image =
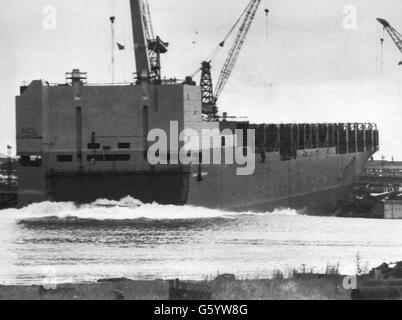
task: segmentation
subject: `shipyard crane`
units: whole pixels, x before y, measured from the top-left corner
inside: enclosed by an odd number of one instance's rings
[[[234,25],[226,36],[223,41],[219,43],[218,47],[224,47],[226,41],[230,35],[235,29],[238,24],[241,23],[237,34],[221,71],[214,92],[211,73],[211,64],[212,60],[202,61],[201,74],[201,80],[200,84],[202,93],[202,104],[203,114],[207,115],[210,118],[215,119],[218,111],[216,104],[231,75],[236,63],[244,43],[261,1],[262,0],[251,0]]]
[[[402,53],[402,35],[395,29],[391,26],[389,22],[384,19],[378,18],[377,17],[377,21],[381,23],[384,28],[388,33],[398,48],[401,53]],[[399,61],[399,65],[402,65],[402,60],[400,63]],[[383,39],[381,39],[382,41],[383,43]]]
[[[137,83],[141,83],[145,81],[157,84],[161,84],[161,70],[160,55],[166,53],[168,50],[168,43],[161,40],[159,36],[154,37],[154,34],[148,1],[146,0],[130,0],[132,28],[134,40],[134,49],[136,65]]]

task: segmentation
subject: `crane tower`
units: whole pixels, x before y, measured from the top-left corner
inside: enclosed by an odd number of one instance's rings
[[[221,71],[214,92],[213,87],[211,73],[211,61],[203,61],[202,66],[201,83],[202,97],[203,113],[208,116],[214,118],[218,111],[216,103],[220,96],[231,75],[245,41],[250,28],[260,4],[262,0],[251,0],[239,19],[236,23],[235,26],[241,21],[241,25]],[[218,45],[223,47],[228,36],[226,36],[225,40]],[[234,26],[230,32],[230,33],[234,30]]]

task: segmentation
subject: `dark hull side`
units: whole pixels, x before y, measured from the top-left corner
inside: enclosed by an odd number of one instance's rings
[[[47,176],[47,180],[51,186],[51,191],[50,200],[61,202],[91,203],[99,199],[120,200],[125,197],[130,196],[145,203],[149,203],[156,202],[162,204],[185,205],[187,194],[186,182],[189,178],[189,172],[186,173],[180,170],[173,169],[169,172],[139,172],[105,173],[99,172],[75,174],[55,174]]]
[[[235,165],[227,165],[174,167],[133,172],[107,172],[53,173],[46,176],[46,184],[47,194],[44,200],[59,201],[72,201],[78,203],[91,203],[98,199],[118,200],[130,196],[146,203],[156,202],[161,204],[188,205],[239,212],[244,211],[269,212],[279,208],[290,208],[304,211],[308,214],[327,215],[334,214],[339,200],[347,196],[372,153],[370,152],[342,155],[331,153],[314,151],[314,156],[308,154],[303,160],[281,161],[274,155],[264,163],[257,162],[255,173],[250,176],[237,176]]]
[[[54,176],[51,178],[57,191],[50,199],[54,201],[72,201],[78,203],[90,203],[100,199],[119,200],[129,195],[146,203],[156,202],[162,204],[185,205],[189,186],[185,187],[185,181],[189,179],[189,173],[175,173],[156,176],[148,174],[134,173],[121,175],[111,174],[107,175],[99,174],[88,176]],[[353,184],[304,194],[284,199],[263,199],[260,203],[253,205],[238,206],[234,208],[221,208],[214,205],[214,201],[209,202],[206,198],[203,207],[235,211],[270,212],[276,209],[288,208],[305,211],[306,214],[327,215],[335,213],[338,201],[349,193],[353,187]]]

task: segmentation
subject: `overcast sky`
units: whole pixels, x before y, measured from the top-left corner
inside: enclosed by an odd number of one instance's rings
[[[275,123],[280,122],[377,122],[380,130],[382,154],[389,158],[402,159],[402,131],[400,123],[402,112],[402,67],[397,67],[402,56],[389,37],[385,35],[383,72],[380,67],[380,41],[383,31],[376,18],[384,17],[397,29],[402,31],[402,0],[263,0],[232,76],[219,101],[220,109],[234,115],[249,116],[250,121]],[[110,82],[110,27],[108,18],[112,14],[116,16],[116,41],[126,44],[126,50],[117,53],[116,72],[117,81],[131,80],[134,62],[128,0],[99,0],[0,0],[0,153],[6,153],[6,144],[15,145],[15,97],[22,82],[40,78],[52,81],[63,81],[65,72],[78,67],[87,73],[90,82]],[[218,44],[250,0],[149,0],[155,33],[170,43],[170,52],[162,58],[164,76],[182,78],[196,70],[201,62]],[[48,30],[43,27],[44,8],[47,4],[57,8],[57,28]],[[357,15],[357,29],[344,29],[345,6],[355,6]],[[213,62],[213,77],[217,79],[229,46],[229,41],[227,46]],[[268,39],[266,33],[265,8],[270,8]]]

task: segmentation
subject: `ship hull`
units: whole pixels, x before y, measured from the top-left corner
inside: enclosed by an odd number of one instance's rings
[[[369,158],[378,150],[379,138],[376,125],[353,123],[323,124],[257,124],[235,121],[204,121],[202,113],[201,88],[189,84],[108,86],[87,85],[75,77],[70,85],[49,85],[34,80],[29,86],[21,88],[21,94],[16,99],[17,154],[20,158],[18,169],[18,205],[23,206],[44,201],[67,201],[79,203],[89,203],[99,199],[119,200],[129,196],[147,203],[155,202],[163,204],[186,205],[232,211],[254,211],[265,212],[280,208],[304,209],[311,214],[330,214],[335,210],[337,202],[357,180]],[[174,164],[170,160],[182,151],[191,155],[189,166]],[[152,160],[164,155],[171,163],[157,165],[148,158],[157,149]],[[239,170],[245,154],[249,171],[244,176]],[[208,150],[210,155],[221,152],[225,160],[208,159]],[[234,152],[236,161],[229,161]],[[78,69],[73,74],[80,74]]]
[[[269,154],[264,164],[257,159],[254,174],[245,176],[237,175],[237,165],[181,166],[174,166],[136,171],[116,172],[54,172],[46,177],[46,181],[48,193],[43,195],[44,199],[54,201],[72,201],[78,203],[89,203],[99,199],[119,200],[125,197],[130,196],[146,203],[156,202],[161,204],[188,205],[231,211],[269,212],[279,208],[289,208],[303,211],[308,214],[329,215],[334,213],[339,200],[345,198],[358,178],[372,152],[368,152],[340,155],[328,149],[318,149],[300,155],[301,159],[281,161],[276,154]]]
[[[187,199],[187,203],[193,205],[235,211],[269,212],[279,208],[289,208],[304,211],[308,214],[323,215],[331,215],[336,211],[338,202],[349,194],[354,184],[358,179],[368,160],[372,156],[373,152],[365,152],[339,155],[335,150],[327,149],[317,149],[299,152],[296,159],[289,161],[281,161],[279,154],[268,154],[263,164],[257,156],[255,174],[248,176],[240,176],[236,174],[238,168],[234,166],[213,166],[202,169],[202,182],[197,181],[194,171],[190,182],[190,193]]]
[[[94,202],[99,199],[118,200],[128,196],[138,199],[146,203],[150,203],[155,202],[161,204],[183,205],[190,204],[185,201],[185,192],[183,182],[188,178],[188,174],[176,174],[160,177],[160,184],[156,186],[150,183],[151,177],[147,174],[142,174],[136,173],[123,176],[114,174],[103,174],[100,182],[100,176],[95,177],[83,176],[73,176],[67,177],[63,175],[63,186],[58,189],[54,196],[50,197],[48,200],[63,202],[64,201],[72,201],[78,204]],[[353,189],[353,184],[348,185],[296,195],[290,198],[278,199],[267,199],[261,198],[253,204],[230,206],[223,207],[216,204],[216,201],[212,200],[199,198],[199,206],[207,208],[238,212],[271,212],[277,209],[291,209],[300,210],[307,214],[322,215],[330,215],[336,212],[338,201],[346,196]],[[61,176],[51,178],[55,181],[58,180],[61,182]],[[165,185],[169,185],[169,194],[166,193]],[[137,185],[139,176],[142,183]],[[179,183],[175,188],[172,182]],[[245,198],[243,202],[247,202]]]

